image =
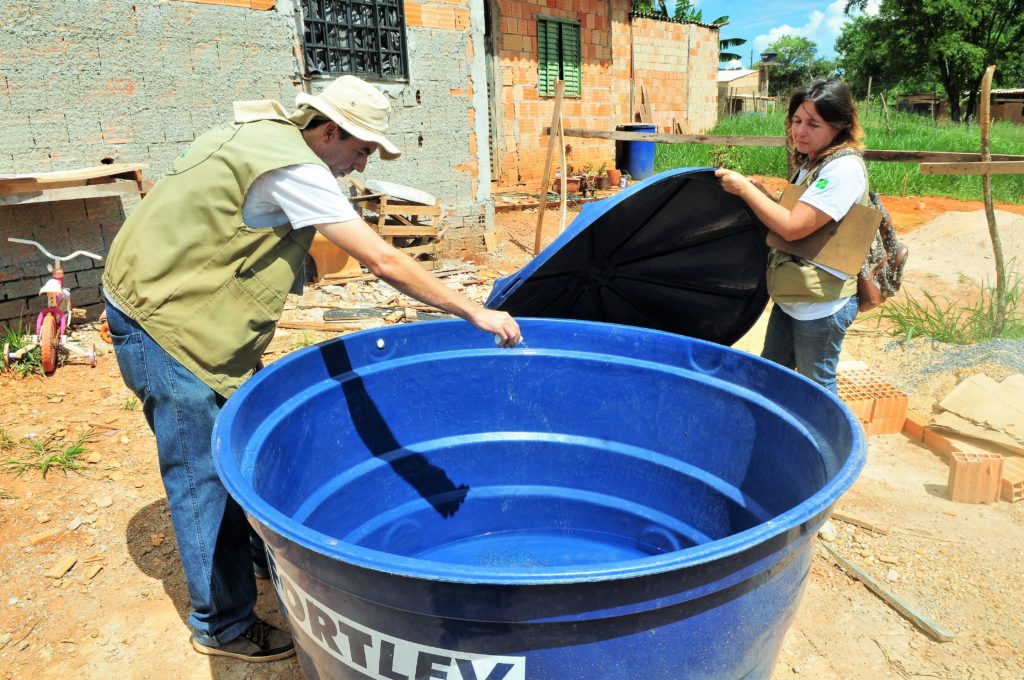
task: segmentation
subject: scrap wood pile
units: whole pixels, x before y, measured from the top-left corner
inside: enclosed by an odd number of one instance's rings
[[[267,353],[289,352],[299,339],[289,332],[293,330],[338,333],[343,333],[420,320],[450,318],[449,314],[428,305],[423,305],[404,295],[371,274],[358,274],[342,279],[330,279],[310,287],[296,302],[289,302]],[[433,271],[432,275],[438,278],[451,288],[482,304],[489,294],[494,280],[504,274],[460,262],[456,265]]]

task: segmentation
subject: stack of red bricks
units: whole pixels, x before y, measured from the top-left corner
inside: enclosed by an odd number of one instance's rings
[[[928,421],[924,416],[910,411],[906,416],[903,432],[945,458],[949,464],[949,475],[947,485],[950,500],[963,503],[991,503],[1000,499],[1009,502],[1024,500],[1024,457],[1012,455],[1006,456],[972,447],[958,440],[950,438],[928,425]]]
[[[903,430],[909,401],[908,396],[889,384],[880,376],[867,368],[839,372],[837,379],[838,394],[860,421],[867,436],[873,435],[899,433]]]

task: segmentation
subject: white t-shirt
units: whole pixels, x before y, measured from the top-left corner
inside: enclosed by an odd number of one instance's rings
[[[851,155],[842,157],[828,163],[822,170],[817,179],[800,197],[800,201],[820,210],[836,221],[841,220],[854,204],[858,203],[866,188],[866,177],[861,165],[857,158]],[[777,303],[785,313],[797,320],[813,320],[830,316],[847,304],[849,296],[832,301],[803,303]],[[850,278],[850,275],[817,263],[813,263],[818,267],[844,280]],[[807,174],[807,168],[801,168],[796,180],[798,184]]]
[[[267,228],[290,222],[294,229],[313,225],[349,221],[360,217],[341,191],[336,179],[325,167],[315,164],[298,164],[269,171],[256,179],[251,186],[243,206],[243,218],[250,227]],[[120,309],[110,298],[106,295],[106,302]]]
[[[295,228],[359,219],[359,215],[341,191],[337,181],[326,167],[315,164],[299,164],[276,169],[263,174],[254,181],[250,188],[243,206],[243,218],[250,227],[265,228],[289,223]]]

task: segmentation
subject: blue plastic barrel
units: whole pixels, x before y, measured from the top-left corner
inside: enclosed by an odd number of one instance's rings
[[[616,165],[619,169],[629,173],[630,177],[634,179],[643,179],[653,175],[655,152],[655,142],[616,140]],[[627,124],[616,126],[617,131],[644,133],[654,133],[656,129],[655,125],[647,124]]]
[[[738,350],[666,332],[590,321],[522,320],[526,346],[504,351],[487,335],[460,321],[423,322],[355,333],[287,355],[253,377],[227,401],[213,433],[218,472],[267,544],[273,583],[295,639],[301,666],[308,678],[492,680],[768,678],[806,581],[816,531],[865,463],[861,425],[836,397],[795,373]]]

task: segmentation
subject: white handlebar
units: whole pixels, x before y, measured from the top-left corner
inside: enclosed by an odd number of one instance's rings
[[[82,255],[98,260],[103,260],[102,256],[97,255],[87,251],[80,250],[63,257],[57,256],[50,253],[39,243],[31,240],[9,237],[7,241],[36,246],[43,254],[52,259],[63,262],[72,259],[77,256]]]

